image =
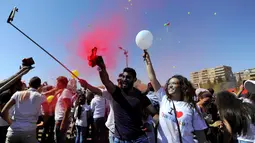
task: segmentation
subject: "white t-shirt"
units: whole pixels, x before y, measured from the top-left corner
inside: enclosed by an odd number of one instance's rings
[[[108,101],[101,96],[95,95],[91,102],[91,109],[93,113],[93,117],[94,119],[104,117],[105,115],[106,109],[108,105],[109,107],[108,102]]]
[[[76,107],[74,114],[74,116],[76,120],[76,121],[75,125],[85,127],[87,127],[87,111],[91,110],[90,109],[90,108],[87,104],[83,104],[85,105],[82,105],[81,110],[81,115],[79,120],[77,116],[78,116],[78,107]]]
[[[66,110],[64,106],[64,99],[69,99],[71,103],[72,95],[73,95],[71,91],[67,89],[65,89],[62,91],[63,92],[57,95],[58,97],[58,98],[55,109],[55,121],[63,120],[64,114],[65,114],[65,110]]]
[[[158,106],[159,105],[159,101],[158,97],[157,97],[155,92],[150,91],[150,93],[149,91],[147,95],[146,95],[149,99],[151,102],[153,106]]]
[[[175,115],[172,102],[167,99],[167,96],[164,89],[162,88],[157,91],[157,95],[160,103],[159,126],[158,127],[158,143],[179,143],[179,136],[178,127],[176,122]],[[179,125],[183,143],[194,143],[193,137],[193,133],[192,132],[196,130],[203,130],[207,128],[207,126],[203,118],[199,115],[195,109],[190,107],[190,106],[187,102],[179,101],[173,101],[176,109],[177,114],[177,118]]]
[[[158,97],[157,97],[155,92],[150,91],[146,96],[147,96],[154,107],[155,108],[159,108],[159,102]],[[155,124],[152,116],[150,115],[149,115],[146,122],[151,124]]]
[[[15,100],[14,110],[12,120],[13,120],[12,123],[8,129],[8,131],[32,131],[36,130],[36,125],[38,118],[41,113],[41,104],[46,101],[46,97],[37,92],[36,90],[31,88],[32,89],[26,90],[28,91],[17,92],[10,98],[14,100]],[[27,99],[21,100],[25,92],[29,95]]]
[[[107,118],[107,120],[105,124],[108,129],[109,129],[112,134],[114,134],[115,130],[114,115],[113,106],[112,108],[113,104],[112,106],[113,99],[110,93],[105,89],[103,90],[102,91],[102,97],[108,100],[109,102],[110,110],[109,114]]]

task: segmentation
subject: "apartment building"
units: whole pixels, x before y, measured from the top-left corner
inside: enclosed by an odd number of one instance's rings
[[[249,69],[243,70],[239,72],[234,73],[234,75],[236,79],[236,81],[240,81],[241,79],[241,81],[251,79],[255,79],[255,68],[251,68],[253,69]]]
[[[201,70],[196,72],[192,72],[190,75],[191,79],[192,84],[193,82],[194,87],[197,87],[199,83],[202,84],[207,83],[209,80],[212,83],[222,80],[221,81],[227,82],[236,80],[233,74],[232,69],[230,66],[226,66],[222,65],[224,66],[220,66],[213,68],[209,68]]]
[[[220,67],[216,67],[215,70],[215,78],[217,81],[220,77],[223,81],[235,81],[235,79],[234,75],[232,71],[232,67],[228,66],[218,66]]]

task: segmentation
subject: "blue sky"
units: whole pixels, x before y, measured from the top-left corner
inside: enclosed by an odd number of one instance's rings
[[[255,54],[255,18],[254,0],[216,0],[212,1],[206,0],[131,0],[131,3],[126,0],[77,0],[73,1],[67,0],[47,0],[41,1],[29,0],[25,1],[15,0],[2,0],[0,3],[0,44],[1,54],[0,58],[1,68],[0,80],[7,78],[16,72],[23,58],[32,56],[36,62],[35,69],[22,78],[27,81],[31,77],[36,75],[53,84],[57,75],[71,76],[63,68],[12,27],[6,23],[7,18],[11,10],[15,6],[19,7],[19,11],[16,15],[13,23],[45,48],[71,69],[77,69],[72,64],[68,63],[66,58],[69,53],[66,48],[66,41],[70,41],[79,33],[73,29],[74,22],[81,26],[91,24],[98,19],[110,16],[116,13],[120,13],[125,19],[127,23],[129,32],[123,36],[125,42],[121,45],[129,50],[129,65],[137,70],[138,78],[145,82],[148,82],[147,74],[145,68],[142,57],[142,51],[135,45],[135,36],[140,30],[147,29],[153,33],[154,37],[154,41],[152,46],[149,50],[158,78],[162,84],[171,76],[175,74],[180,74],[189,78],[190,72],[221,65],[227,65],[232,66],[234,72],[254,67]],[[89,76],[84,73],[80,73],[81,77],[89,80],[93,84],[100,85],[99,76]],[[119,59],[118,65],[112,75],[117,75],[125,67],[124,55],[123,59]],[[167,31],[163,25],[168,22],[172,23]],[[129,7],[128,11],[123,7]],[[86,62],[83,66],[88,66]]]

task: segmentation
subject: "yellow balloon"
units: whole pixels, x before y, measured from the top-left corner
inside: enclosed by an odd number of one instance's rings
[[[47,97],[47,102],[50,103],[51,103],[54,97],[53,95]]]
[[[74,75],[71,75],[72,76],[72,78],[76,78],[75,76],[77,76],[78,77],[79,76],[79,73],[78,70],[74,70],[72,72]],[[75,76],[74,76],[75,75]]]

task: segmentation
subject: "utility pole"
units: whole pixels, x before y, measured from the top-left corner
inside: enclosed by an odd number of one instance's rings
[[[126,67],[128,67],[128,51],[125,49],[121,47],[118,48],[123,51],[126,58]]]

